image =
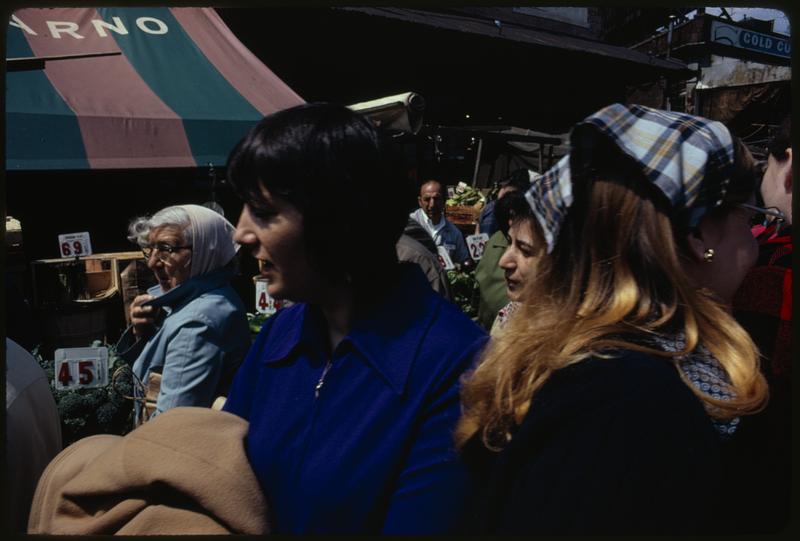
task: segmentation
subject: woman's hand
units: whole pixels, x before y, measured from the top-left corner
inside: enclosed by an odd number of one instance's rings
[[[138,338],[152,334],[155,318],[157,317],[159,309],[151,306],[141,306],[146,302],[156,298],[148,294],[142,294],[134,298],[131,304],[130,311],[130,317],[133,328],[133,334]]]

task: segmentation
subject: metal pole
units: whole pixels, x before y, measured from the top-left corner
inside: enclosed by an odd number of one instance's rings
[[[473,176],[472,183],[472,187],[476,186],[477,177],[479,169],[481,155],[482,153],[482,145],[484,139],[480,138],[478,143],[478,147],[477,149],[475,166]]]
[[[539,173],[543,173],[543,143],[539,143],[538,151],[539,159]]]

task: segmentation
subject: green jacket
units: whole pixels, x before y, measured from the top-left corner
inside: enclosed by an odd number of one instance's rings
[[[485,247],[484,253],[475,270],[475,277],[480,289],[480,301],[478,311],[478,322],[486,331],[490,329],[499,310],[509,302],[506,291],[506,286],[503,269],[499,267],[499,260],[509,244],[501,231],[497,231],[489,239]]]

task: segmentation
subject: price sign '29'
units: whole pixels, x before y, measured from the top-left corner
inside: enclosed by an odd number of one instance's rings
[[[488,243],[489,236],[484,233],[474,235],[469,235],[466,239],[472,259],[476,261],[480,260],[482,258],[487,241]]]

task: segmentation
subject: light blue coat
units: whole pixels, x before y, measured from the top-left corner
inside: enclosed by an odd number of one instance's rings
[[[117,344],[118,354],[129,363],[133,361],[133,373],[146,385],[151,372],[160,372],[162,377],[155,415],[177,406],[191,406],[210,407],[217,396],[226,394],[234,373],[250,347],[250,336],[245,310],[241,300],[229,283],[233,273],[226,267],[210,273],[193,278],[165,293],[159,285],[149,288],[148,293],[156,297],[144,305],[162,308],[162,316],[156,320],[157,331],[151,337],[137,341],[133,335],[132,328],[128,328]],[[138,419],[140,412],[137,402],[136,414]]]

